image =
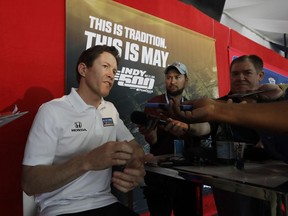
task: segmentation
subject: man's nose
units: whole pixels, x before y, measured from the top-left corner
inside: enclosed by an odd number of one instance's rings
[[[234,77],[241,80],[244,80],[245,79],[245,75],[243,73],[239,73]]]
[[[114,79],[115,75],[113,69],[109,69],[108,76],[109,78]]]
[[[244,74],[242,73],[240,73],[240,79],[243,80],[246,78]]]
[[[176,83],[177,82],[176,78],[172,78],[171,81],[171,83]]]

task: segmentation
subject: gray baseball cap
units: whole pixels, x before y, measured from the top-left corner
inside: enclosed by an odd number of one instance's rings
[[[172,68],[176,68],[179,72],[180,73],[184,75],[186,75],[184,74],[188,75],[188,71],[187,68],[183,63],[179,62],[175,62],[173,63],[166,68],[164,72],[165,72],[166,75],[168,71]]]

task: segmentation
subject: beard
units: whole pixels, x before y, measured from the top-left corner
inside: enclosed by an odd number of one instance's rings
[[[174,97],[177,96],[182,95],[182,94],[184,90],[184,88],[180,88],[182,89],[178,89],[177,91],[171,91],[167,89],[167,94]]]

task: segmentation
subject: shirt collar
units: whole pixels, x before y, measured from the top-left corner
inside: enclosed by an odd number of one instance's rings
[[[165,99],[167,104],[169,104],[169,100],[170,98],[168,94],[167,93],[166,91],[165,94]],[[180,102],[181,104],[184,100],[185,102],[185,99],[182,95]]]
[[[90,108],[96,109],[95,108],[95,107],[91,105],[86,104],[85,102],[80,96],[77,92],[77,88],[71,88],[71,92],[70,93],[67,97],[68,97],[68,99],[72,105],[78,112],[82,112]],[[99,105],[98,109],[103,106],[105,105],[103,97],[101,100],[101,104]]]

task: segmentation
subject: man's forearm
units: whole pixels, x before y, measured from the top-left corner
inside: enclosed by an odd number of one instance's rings
[[[254,103],[240,104],[218,103],[216,110],[212,118],[216,121],[220,121],[252,128],[256,129],[267,130],[280,133],[288,133],[288,111],[287,113],[288,107],[288,101],[284,101],[282,102],[277,102],[258,104]]]
[[[85,164],[83,163],[85,155],[81,155],[74,158],[62,164],[56,165],[47,165],[25,166],[25,164],[23,168],[22,181],[22,186],[24,191],[29,195],[33,195],[52,191],[57,189],[67,184],[82,175],[86,172]]]

